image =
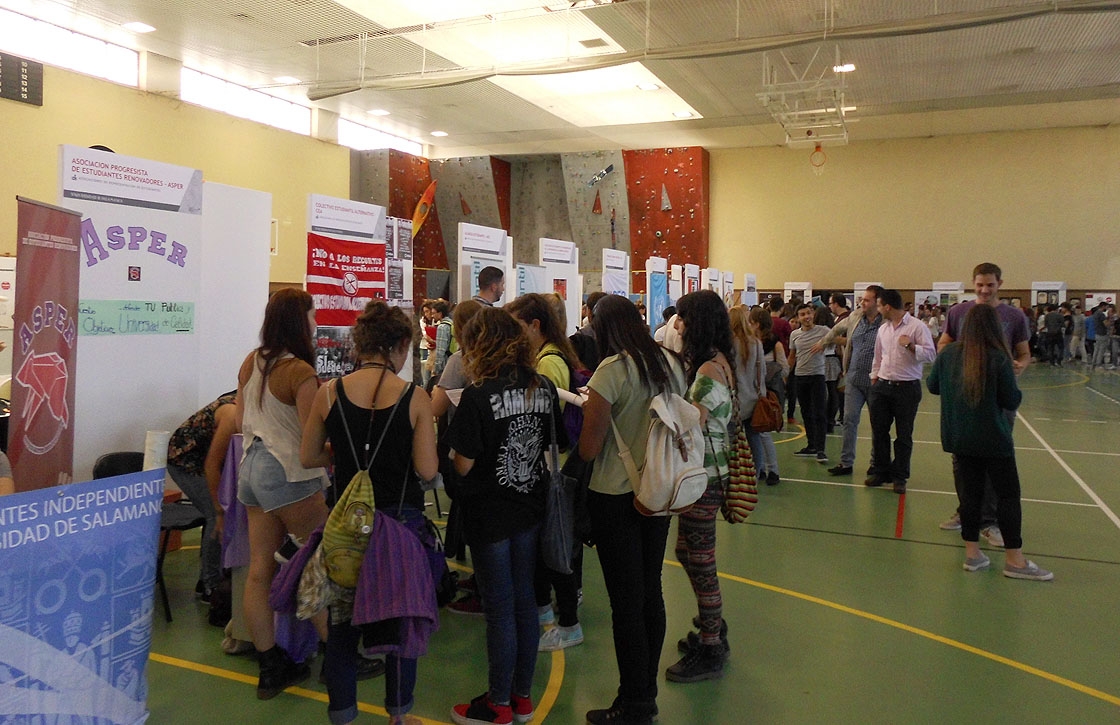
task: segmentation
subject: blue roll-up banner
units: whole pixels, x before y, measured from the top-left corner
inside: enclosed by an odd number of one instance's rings
[[[73,723],[132,725],[148,719],[146,667],[150,647],[157,544],[164,487],[164,468],[89,482],[41,489],[0,498],[0,723]]]

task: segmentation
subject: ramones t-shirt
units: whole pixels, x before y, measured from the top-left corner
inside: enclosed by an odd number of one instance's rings
[[[555,388],[530,370],[507,368],[494,378],[464,388],[457,412],[448,432],[450,446],[459,454],[474,461],[473,467],[458,487],[457,498],[463,509],[464,532],[468,543],[476,545],[500,541],[537,524],[543,518],[548,480],[547,458],[551,428],[558,444],[565,448],[567,442]],[[530,392],[530,382],[537,382]]]

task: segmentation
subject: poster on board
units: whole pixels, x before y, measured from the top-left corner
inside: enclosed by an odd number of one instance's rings
[[[0,720],[15,723],[112,723],[138,725],[147,719],[147,667],[151,638],[157,546],[164,486],[164,468],[51,489],[22,492],[3,498],[6,515],[0,517],[0,550],[5,560],[0,585],[4,595],[0,613]]]
[[[403,254],[411,255],[411,226],[402,238],[392,234],[394,227],[388,225],[384,207],[320,195],[309,195],[306,274],[305,284],[314,301],[318,328],[316,339],[316,370],[321,379],[349,374],[355,366],[350,343],[350,328],[367,303],[374,299],[388,299],[391,279],[396,278],[397,302],[403,302],[409,286],[405,281],[403,265],[394,272],[389,271],[390,248],[394,259]]]
[[[92,149],[65,145],[59,149],[59,203],[82,214],[79,271],[79,305],[98,310],[105,301],[155,301],[184,305],[199,302],[202,276],[203,174],[201,170]],[[77,434],[74,454],[75,476],[85,477],[100,454],[115,450],[138,450],[147,430],[168,430],[197,408],[200,364],[198,336],[192,332],[153,335],[147,323],[137,323],[130,334],[87,334],[83,318],[78,325],[82,364],[76,375],[74,419]],[[88,322],[99,332],[110,323],[104,318]],[[127,367],[128,375],[116,374],[126,361],[144,361]]]
[[[535,293],[543,294],[553,291],[550,282],[547,269],[541,265],[534,265],[518,264],[516,268],[517,280],[516,293],[518,297],[526,294]]]
[[[602,249],[602,263],[603,267],[601,287],[604,293],[625,296],[629,296],[630,286],[630,256],[621,250],[609,249]]]

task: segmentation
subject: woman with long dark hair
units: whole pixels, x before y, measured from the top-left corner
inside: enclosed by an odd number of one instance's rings
[[[943,449],[955,455],[960,477],[960,505],[961,534],[966,549],[965,570],[970,572],[988,568],[991,560],[980,550],[981,505],[986,478],[990,480],[998,499],[997,518],[1005,543],[1005,577],[1043,581],[1054,579],[1052,574],[1022,556],[1022,529],[1021,492],[1014,454],[1011,416],[1023,398],[1017,384],[1010,353],[995,308],[977,303],[965,316],[959,341],[947,345],[935,360],[927,381],[929,392],[941,396],[941,433]]]
[[[729,475],[728,454],[733,408],[732,398],[735,375],[728,311],[719,295],[708,289],[684,295],[677,304],[685,364],[690,385],[687,397],[700,412],[706,447],[704,461],[708,476],[708,486],[701,498],[686,512],[679,516],[675,554],[688,576],[697,600],[699,634],[692,633],[678,643],[685,656],[666,671],[666,679],[677,682],[692,682],[720,677],[729,654],[726,624],[722,617],[722,600],[715,561],[716,517],[723,500],[723,480]]]
[[[487,691],[467,703],[454,706],[451,719],[459,725],[520,722],[531,720],[534,708],[530,698],[539,642],[539,628],[533,584],[539,532],[544,513],[549,474],[546,460],[551,440],[567,446],[556,390],[533,371],[529,340],[518,322],[503,308],[482,308],[462,330],[465,370],[469,381],[448,432],[454,466],[461,478],[455,502],[462,503],[464,535],[471,551],[478,591],[484,604],[489,672]]]
[[[334,461],[336,501],[359,469],[372,465],[377,474],[372,476],[375,508],[415,531],[423,527],[424,494],[419,481],[432,479],[437,471],[436,445],[429,395],[398,377],[411,349],[413,324],[400,309],[377,300],[370,302],[354,324],[352,336],[358,367],[351,373],[319,388],[304,428],[301,455],[304,464],[326,464]],[[356,683],[360,629],[353,626],[354,590],[331,605],[324,671],[329,699],[328,710],[332,723],[350,723],[357,717]],[[418,660],[391,652],[386,656],[385,705],[392,725],[407,723],[406,714],[412,707]],[[370,448],[379,439],[380,447]],[[373,462],[365,458],[377,454]]]
[[[546,295],[531,293],[518,297],[504,307],[522,326],[529,340],[536,371],[547,378],[560,390],[569,390],[573,372],[577,359],[570,342],[563,332],[564,328],[553,312],[553,308]],[[552,570],[538,557],[535,579],[535,587],[538,618],[542,625],[557,624],[542,633],[539,646],[539,651],[552,651],[582,644],[584,636],[578,617],[578,593],[582,572],[582,545],[573,553],[572,572],[561,574]],[[552,606],[552,591],[556,591],[556,613]],[[561,411],[566,404],[561,399]]]
[[[327,512],[323,491],[329,481],[322,467],[305,468],[300,461],[300,438],[318,386],[314,364],[313,336],[315,328],[314,309],[311,296],[303,290],[282,289],[269,298],[261,331],[261,345],[246,358],[239,371],[236,407],[246,445],[239,472],[238,499],[247,509],[250,552],[250,562],[244,597],[245,618],[261,664],[257,694],[259,699],[268,699],[308,676],[308,664],[296,663],[275,641],[274,614],[268,603],[269,588],[278,566],[273,556],[288,534],[300,542],[326,520]],[[325,619],[316,623],[325,630]]]
[[[677,356],[654,342],[635,305],[621,296],[609,295],[597,301],[592,325],[604,357],[588,384],[590,395],[583,408],[584,420],[577,454],[582,461],[594,461],[587,501],[593,536],[611,606],[614,643],[620,682],[617,697],[609,708],[588,711],[586,718],[591,725],[617,724],[640,725],[651,723],[657,712],[656,698],[659,660],[667,627],[661,579],[670,518],[642,516],[634,507],[634,491],[612,430],[612,421],[639,466],[644,462],[650,403],[655,396],[666,391],[685,394],[684,369]]]

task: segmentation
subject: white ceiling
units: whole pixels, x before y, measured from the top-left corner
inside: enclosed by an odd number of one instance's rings
[[[281,91],[311,97],[357,88],[313,103],[352,119],[429,145],[429,157],[554,152],[697,145],[711,148],[782,144],[786,135],[757,97],[767,84],[803,80],[842,83],[851,140],[1064,126],[1120,123],[1120,0],[849,0],[578,0],[573,8],[568,0],[221,0],[0,0],[0,5],[87,32],[101,26],[103,38],[182,60],[186,65],[255,87],[273,86],[275,76],[294,76],[304,83]],[[588,75],[564,79],[554,74],[610,67],[640,61],[639,70],[661,82],[663,90],[614,89],[600,93]],[[138,20],[157,27],[154,33],[134,36],[111,26]],[[675,121],[664,111],[676,103],[701,117]],[[857,69],[840,78],[830,70],[837,56]],[[670,101],[665,107],[639,105],[658,93]],[[376,118],[365,113],[379,107],[392,115]],[[438,139],[428,135],[437,128],[449,134]],[[775,75],[762,78],[767,60]],[[625,123],[638,117],[667,120]]]

